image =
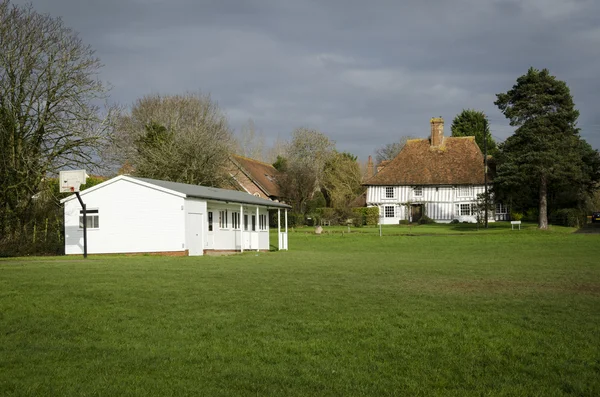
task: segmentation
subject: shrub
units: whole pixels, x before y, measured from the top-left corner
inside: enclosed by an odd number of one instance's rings
[[[579,210],[575,208],[567,208],[558,210],[551,215],[551,222],[555,224],[571,227],[579,227],[584,223],[584,219],[585,215]]]
[[[331,221],[335,221],[335,210],[332,208],[319,208],[319,210],[321,214],[321,218],[322,220]]]
[[[400,225],[408,225],[409,223],[409,221],[405,219],[401,220],[399,222]]]
[[[519,212],[517,212],[511,211],[511,219],[515,221],[519,221],[522,220],[523,216],[523,214]]]
[[[365,224],[366,220],[365,212],[364,210],[365,208],[360,207],[358,208],[352,208],[352,214],[353,226],[357,227],[361,227]]]
[[[435,223],[435,221],[427,216],[425,215],[423,215],[419,220],[418,224],[430,224]]]
[[[379,208],[377,207],[366,207],[365,209],[364,207],[365,221],[366,225],[378,225],[379,221]]]
[[[288,213],[288,226],[290,227],[294,227],[303,226],[304,224],[304,215],[301,213]]]
[[[458,219],[454,219],[449,223],[453,224],[457,224],[460,223]]]
[[[334,208],[334,222],[335,222],[341,225],[346,225],[348,220],[353,218],[353,213],[351,209],[342,207],[340,208]]]
[[[352,215],[355,223],[362,222],[362,225],[372,225],[370,226],[378,225],[379,221],[379,207],[358,207],[352,209]]]
[[[537,222],[539,218],[539,212],[537,208],[530,208],[532,209],[528,209],[523,216],[523,220],[525,221],[532,222]]]

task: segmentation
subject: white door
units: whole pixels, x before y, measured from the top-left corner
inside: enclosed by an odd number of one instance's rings
[[[210,250],[214,249],[214,230],[213,215],[213,211],[209,211],[207,212],[208,216],[208,228],[206,241],[205,248]]]
[[[189,213],[190,228],[188,238],[188,251],[190,256],[194,256],[203,255],[203,214],[199,213]]]

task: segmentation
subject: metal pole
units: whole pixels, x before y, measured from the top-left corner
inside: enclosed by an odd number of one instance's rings
[[[82,207],[83,215],[83,229],[84,251],[84,258],[87,258],[87,211],[86,204],[84,204],[80,196],[79,192],[75,192],[78,199]]]
[[[483,125],[484,131],[483,129],[484,161],[484,196],[485,214],[485,218],[484,223],[486,230],[488,227],[488,199],[487,176],[488,169],[487,162],[487,120],[484,115]]]

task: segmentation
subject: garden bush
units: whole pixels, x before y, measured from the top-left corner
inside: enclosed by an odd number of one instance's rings
[[[519,212],[511,211],[511,220],[517,221],[521,221],[523,217],[523,213]]]
[[[584,223],[585,215],[579,210],[575,208],[566,208],[555,211],[550,217],[550,222],[554,224],[571,227],[579,227]]]

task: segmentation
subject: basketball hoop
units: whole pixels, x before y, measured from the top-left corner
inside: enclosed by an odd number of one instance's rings
[[[59,175],[60,191],[62,193],[74,193],[80,191],[80,185],[85,184],[88,176],[85,170],[69,170],[67,171],[60,171]]]

